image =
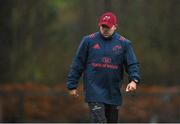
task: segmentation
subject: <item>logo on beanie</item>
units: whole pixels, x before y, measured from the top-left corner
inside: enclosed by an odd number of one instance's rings
[[[104,16],[103,21],[108,21],[110,18],[110,16]]]

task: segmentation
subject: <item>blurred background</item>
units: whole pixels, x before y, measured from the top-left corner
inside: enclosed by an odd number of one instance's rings
[[[138,86],[138,91],[134,94],[128,94],[123,92],[127,83],[127,79],[125,79],[122,91],[124,98],[124,103],[120,109],[119,114],[119,122],[180,122],[180,87],[179,83],[180,79],[180,49],[179,37],[180,31],[180,0],[0,0],[0,122],[90,122],[88,115],[88,108],[84,101],[82,83],[82,78],[79,83],[80,97],[76,99],[69,96],[66,87],[66,80],[69,69],[77,48],[83,36],[98,31],[98,19],[101,14],[107,11],[113,11],[118,17],[118,32],[123,36],[132,41],[137,56],[141,65],[142,84]]]

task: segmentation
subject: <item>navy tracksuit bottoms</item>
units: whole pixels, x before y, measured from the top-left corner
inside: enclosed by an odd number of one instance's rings
[[[96,123],[117,123],[118,121],[118,112],[119,106],[115,105],[111,105],[102,103],[93,102],[89,102],[88,104],[90,113],[90,118],[91,122]]]

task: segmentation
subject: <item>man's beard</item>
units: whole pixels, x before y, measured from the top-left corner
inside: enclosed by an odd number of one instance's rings
[[[104,37],[109,37],[111,35],[106,31],[104,31],[103,34]]]

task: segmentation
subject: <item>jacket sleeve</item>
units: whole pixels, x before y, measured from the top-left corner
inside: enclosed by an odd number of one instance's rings
[[[130,41],[125,42],[127,43],[125,49],[124,63],[125,69],[128,74],[129,83],[130,82],[133,80],[137,83],[139,84],[141,79],[140,78],[140,72],[139,63],[136,57],[132,44]]]
[[[79,78],[80,78],[84,70],[85,69],[87,56],[88,48],[87,40],[85,40],[85,37],[84,37],[81,42],[78,49],[77,50],[76,54],[71,65],[67,80],[67,88],[70,90],[76,89],[78,85]]]

